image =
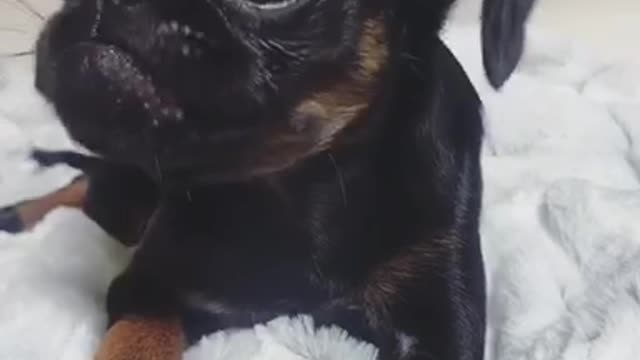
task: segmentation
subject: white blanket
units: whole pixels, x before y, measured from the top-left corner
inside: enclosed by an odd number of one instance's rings
[[[640,355],[640,186],[640,66],[603,63],[569,43],[536,31],[531,34],[529,48],[521,67],[501,93],[491,92],[481,70],[477,28],[455,27],[445,35],[483,97],[486,107],[486,139],[483,159],[485,187],[482,233],[489,283],[489,332],[487,342],[488,359],[579,360],[636,360]],[[52,214],[32,232],[14,236],[0,233],[0,360],[88,360],[104,332],[103,302],[107,285],[127,260],[127,253],[80,213],[62,208]],[[71,146],[49,108],[33,91],[30,59],[0,61],[0,205],[53,190],[76,174],[65,166],[40,171],[24,157],[31,145],[58,148]],[[292,319],[282,318],[256,328],[213,334],[186,353],[189,360],[268,360],[337,359],[374,360],[376,351],[371,345],[356,342],[337,328],[314,332],[307,317]]]

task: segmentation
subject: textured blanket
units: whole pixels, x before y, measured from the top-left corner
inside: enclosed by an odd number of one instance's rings
[[[487,340],[487,359],[582,360],[636,360],[640,351],[640,180],[640,66],[599,62],[597,54],[588,54],[572,44],[533,30],[528,51],[518,72],[500,93],[493,92],[485,81],[481,68],[477,27],[453,27],[443,36],[463,63],[486,104],[486,138],[483,159],[485,187],[482,233],[489,283],[489,332]],[[126,262],[128,253],[85,217],[73,210],[61,209],[51,214],[34,231],[16,236],[0,234],[0,360],[87,360],[91,355],[104,332],[105,320],[103,305],[107,284]],[[0,205],[47,192],[67,182],[76,173],[65,167],[42,170],[26,159],[27,150],[34,145],[52,148],[72,147],[48,106],[32,89],[31,58],[0,60]],[[376,348],[356,341],[337,327],[314,331],[309,317],[283,318],[248,329],[240,329],[211,335],[187,352],[187,360],[234,360],[375,359]]]

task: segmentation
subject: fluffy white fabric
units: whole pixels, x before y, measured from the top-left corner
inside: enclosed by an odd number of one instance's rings
[[[487,345],[488,359],[584,360],[637,359],[640,348],[640,222],[640,67],[599,62],[596,55],[582,52],[572,44],[537,31],[532,32],[528,51],[519,71],[499,94],[490,90],[482,72],[476,27],[453,27],[444,36],[460,58],[486,103],[486,137],[483,161],[486,190],[482,223],[483,243],[489,280],[489,331]],[[89,360],[104,330],[103,302],[107,285],[127,260],[128,253],[78,212],[62,208],[46,218],[34,231],[15,236],[0,233],[0,358],[15,360]],[[31,145],[56,148],[72,146],[55,122],[51,109],[33,91],[30,61],[13,59],[0,62],[0,205],[53,190],[76,174],[65,166],[41,171],[24,158]],[[372,346],[355,341],[338,328],[313,331],[308,317],[290,319],[282,318],[265,325],[211,335],[186,353],[187,360],[233,360],[374,359],[376,351]]]

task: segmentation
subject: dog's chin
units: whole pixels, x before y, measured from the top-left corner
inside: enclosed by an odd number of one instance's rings
[[[219,131],[202,131],[190,121],[172,89],[157,85],[151,73],[129,53],[115,45],[89,41],[69,46],[53,61],[55,65],[46,69],[57,79],[55,90],[48,95],[59,113],[61,121],[75,142],[93,154],[113,162],[137,166],[157,181],[166,183],[219,182],[243,180],[285,169],[316,150],[318,129],[311,125],[301,128],[266,125]]]
[[[81,42],[68,47],[52,61],[52,66],[41,70],[52,74],[38,74],[55,78],[55,89],[47,94],[59,113],[61,121],[74,140],[91,152],[110,159],[134,164],[147,168],[154,166],[154,155],[160,143],[184,121],[185,113],[170,88],[157,86],[151,74],[131,55],[115,45],[96,42]]]
[[[146,113],[147,120],[167,121],[179,121],[183,114],[176,102],[175,97],[170,90],[163,88],[161,92],[154,82],[153,77],[128,53],[114,45],[84,42],[74,46],[64,53],[60,60],[65,65],[69,67],[67,74],[75,71],[78,78],[78,86],[86,87],[87,93],[85,94],[89,99],[94,96],[100,97],[109,101],[113,107],[119,107],[124,102]],[[98,85],[103,82],[107,87],[101,89]],[[87,83],[92,80],[96,81],[96,85]],[[150,125],[154,125],[152,121]]]
[[[64,77],[64,83],[57,82],[65,87],[59,90],[74,94],[76,104],[95,105],[95,115],[102,116],[109,114],[115,117],[128,118],[137,123],[140,128],[151,128],[182,121],[184,116],[184,112],[177,103],[173,93],[164,86],[161,90],[154,82],[153,78],[131,55],[114,45],[88,42],[83,42],[66,49],[56,62],[57,72]]]

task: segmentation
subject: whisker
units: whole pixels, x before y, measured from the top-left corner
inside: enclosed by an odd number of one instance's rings
[[[43,21],[45,20],[45,16],[43,14],[36,10],[34,6],[28,2],[24,0],[14,0],[20,7],[21,9],[26,10],[27,13]],[[9,3],[9,1],[5,1],[5,3]]]
[[[28,50],[30,51],[25,51],[13,53],[0,53],[0,57],[10,58],[21,57],[35,54],[35,51],[33,50]]]
[[[25,34],[29,33],[28,32],[22,29],[13,28],[5,27],[0,27],[0,31],[16,33]]]
[[[339,183],[340,187],[341,195],[343,199],[344,207],[347,208],[348,206],[346,187],[342,173],[334,156],[330,153],[328,155],[331,161],[333,166],[336,171],[337,179]]]
[[[96,3],[96,12],[94,22],[91,29],[91,37],[95,39],[98,35],[98,28],[100,25],[103,12],[104,8],[104,1],[102,0],[97,0]]]
[[[159,159],[157,155],[154,155],[154,164],[156,173],[160,182],[162,182],[163,176],[161,167]]]

